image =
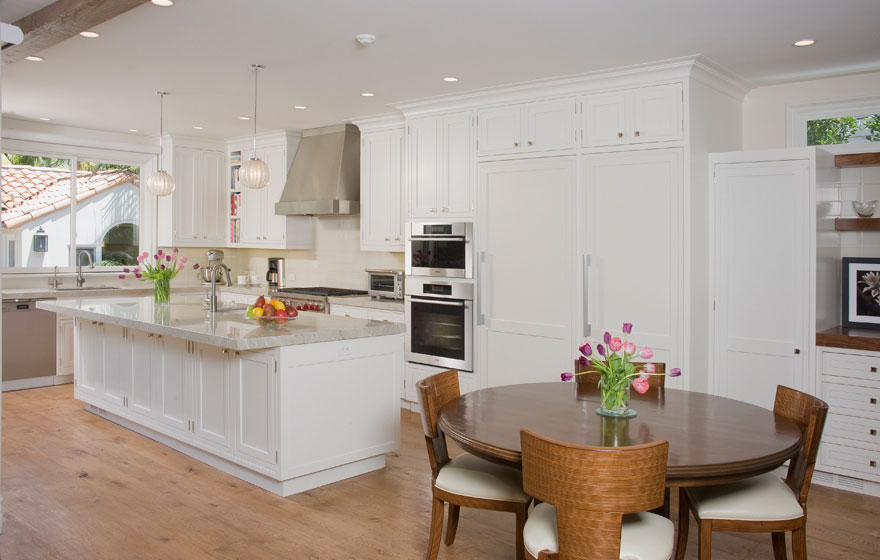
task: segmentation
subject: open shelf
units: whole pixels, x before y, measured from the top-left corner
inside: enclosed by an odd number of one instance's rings
[[[846,167],[869,166],[876,166],[880,165],[880,152],[874,153],[839,154],[834,157],[835,167],[841,168]]]
[[[840,231],[880,231],[880,218],[835,218],[835,230]]]

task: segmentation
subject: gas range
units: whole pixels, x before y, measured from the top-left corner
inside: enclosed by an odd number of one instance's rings
[[[329,313],[329,308],[328,301],[329,297],[354,296],[358,296],[367,295],[367,291],[363,290],[344,289],[321,287],[302,287],[300,288],[276,288],[272,290],[272,295],[283,302],[288,306],[292,306],[299,311],[309,311],[323,313]]]

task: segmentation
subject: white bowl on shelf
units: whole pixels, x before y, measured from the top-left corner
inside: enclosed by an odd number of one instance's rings
[[[877,199],[872,201],[852,201],[853,208],[860,217],[869,217],[873,216],[874,212],[879,201]]]

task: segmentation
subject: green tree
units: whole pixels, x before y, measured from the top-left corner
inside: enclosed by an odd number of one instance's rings
[[[855,117],[842,117],[838,118],[824,119],[808,121],[807,125],[808,145],[844,144],[849,142],[849,138],[853,136],[858,129],[858,123]]]
[[[865,129],[868,130],[867,140],[873,142],[880,142],[880,114],[874,114],[865,118],[864,125]]]
[[[18,165],[36,167],[70,169],[70,161],[66,159],[62,159],[39,156],[34,156],[3,153],[2,160],[3,165]]]

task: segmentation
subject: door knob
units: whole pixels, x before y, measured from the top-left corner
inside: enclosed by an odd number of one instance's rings
[[[634,134],[635,137],[639,137],[640,136],[640,132],[639,131],[635,131]]]
[[[877,368],[876,366],[872,366],[871,365],[870,370],[872,373],[876,373],[877,372]]]
[[[799,350],[801,349],[795,348],[794,350],[794,354],[797,355],[799,355],[801,351]]]
[[[617,135],[618,138],[623,138],[624,134],[622,132],[618,132]]]
[[[442,207],[442,212],[444,212],[444,213],[448,211],[448,209],[444,207],[443,209]]]
[[[528,146],[533,146],[533,142],[532,141],[528,141]]]
[[[874,436],[878,435],[877,434],[877,430],[875,429],[870,429],[869,431],[869,435]]]
[[[385,241],[390,241],[390,237],[385,237]]]
[[[519,143],[518,142],[514,142],[514,147],[519,147]]]

